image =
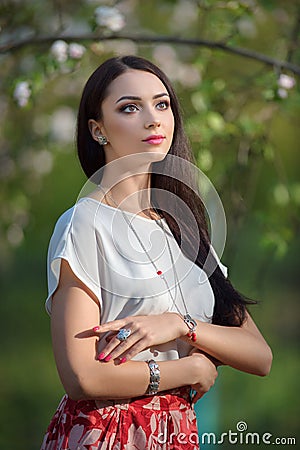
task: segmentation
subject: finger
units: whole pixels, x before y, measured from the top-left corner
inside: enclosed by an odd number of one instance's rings
[[[145,349],[151,347],[150,346],[146,336],[138,330],[131,334],[129,338],[124,341],[118,343],[118,345],[114,347],[114,349],[110,351],[109,345],[105,348],[108,348],[110,352],[109,355],[109,359],[115,359],[119,358],[123,363],[131,359],[139,353]],[[111,343],[114,344],[112,339]]]
[[[134,345],[138,338],[138,333],[133,332],[130,336],[130,337],[123,341],[121,341],[116,337],[117,335],[114,336],[110,341],[104,348],[100,354],[99,354],[97,359],[100,360],[109,361],[118,357],[122,354],[129,348],[133,345]]]
[[[104,324],[95,326],[92,330],[96,333],[102,333],[110,331],[117,331],[122,328],[126,327],[126,322],[129,322],[123,319],[122,320],[118,320],[110,322],[108,322]]]
[[[123,359],[123,362],[130,359],[141,351],[145,349],[145,341],[140,336],[139,332],[135,332],[125,341],[120,342],[110,353],[111,359]]]
[[[116,332],[112,332],[110,333],[105,337],[105,341],[109,343],[110,341],[111,343],[111,340],[115,337],[117,333]]]
[[[126,351],[119,355],[119,358],[125,362],[131,360],[131,359],[142,351],[149,347],[146,343],[144,339],[142,339],[138,341],[127,351]]]

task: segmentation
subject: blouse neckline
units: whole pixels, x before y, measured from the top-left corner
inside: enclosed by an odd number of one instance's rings
[[[165,223],[166,223],[166,219],[164,217],[159,219],[149,219],[138,214],[136,214],[126,210],[122,210],[119,208],[114,207],[106,204],[94,198],[90,197],[83,197],[78,201],[86,200],[91,201],[96,203],[100,206],[103,206],[111,210],[116,211],[127,214],[133,217],[134,218],[138,218],[147,222],[152,222],[157,223],[161,221]]]

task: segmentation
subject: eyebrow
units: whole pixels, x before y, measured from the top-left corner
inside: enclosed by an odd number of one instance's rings
[[[141,97],[135,96],[127,95],[119,98],[116,102],[117,103],[118,103],[123,100],[136,100],[141,101],[142,99]],[[167,93],[161,93],[153,96],[153,99],[156,99],[161,97],[168,96],[169,98],[169,94]]]

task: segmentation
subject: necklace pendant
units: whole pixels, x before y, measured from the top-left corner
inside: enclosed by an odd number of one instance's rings
[[[158,276],[161,276],[162,275],[162,271],[160,270],[158,270],[157,273]]]

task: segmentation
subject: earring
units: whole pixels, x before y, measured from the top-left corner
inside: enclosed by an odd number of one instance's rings
[[[99,145],[107,145],[108,142],[106,137],[104,135],[100,135],[96,137],[98,138],[97,139],[99,143]]]

